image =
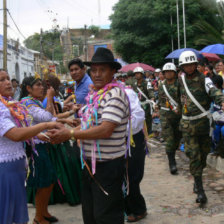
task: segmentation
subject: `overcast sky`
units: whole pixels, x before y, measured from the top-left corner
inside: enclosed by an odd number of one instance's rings
[[[57,21],[57,24],[62,28],[67,26],[68,23],[70,28],[77,28],[84,27],[84,23],[88,26],[93,25],[100,25],[103,27],[109,27],[110,22],[108,17],[112,14],[112,7],[120,0],[7,0],[7,7],[19,28],[24,36],[27,37],[32,34],[36,32],[40,32],[40,28],[43,28],[43,30],[47,30],[52,28],[54,17]],[[8,15],[8,22],[9,26],[8,31],[8,36],[12,38],[19,38],[21,42],[25,39],[19,34],[10,17]],[[3,34],[3,14],[1,9],[0,14],[0,33]],[[2,0],[0,2],[0,9],[4,8],[3,7]]]

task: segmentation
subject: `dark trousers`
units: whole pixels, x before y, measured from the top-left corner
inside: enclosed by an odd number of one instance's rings
[[[135,148],[131,147],[131,157],[128,158],[128,166],[129,188],[129,194],[125,199],[125,208],[127,215],[133,214],[136,215],[140,215],[145,213],[146,211],[146,204],[144,198],[141,193],[140,188],[140,183],[143,177],[144,173],[145,153],[146,155],[145,148],[145,144],[144,135],[142,131],[141,131],[133,136],[135,144]]]
[[[96,164],[96,173],[94,176],[100,184],[109,195],[104,194],[103,192],[90,176],[90,175],[85,167],[82,173],[82,212],[83,216],[84,224],[124,224],[124,201],[123,197],[122,186],[124,179],[124,158],[120,158],[105,162],[100,162]]]

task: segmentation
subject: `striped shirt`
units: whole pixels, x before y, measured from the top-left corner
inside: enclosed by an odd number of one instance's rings
[[[98,109],[98,125],[100,125],[103,121],[107,121],[118,124],[117,125],[112,134],[109,138],[100,139],[98,140],[100,149],[101,157],[102,161],[112,160],[120,157],[125,155],[126,148],[126,132],[129,115],[129,110],[128,99],[125,93],[118,87],[114,87],[108,92],[102,100],[100,105]],[[82,141],[84,153],[85,158],[91,159],[91,153],[94,148],[94,140],[84,140]],[[96,160],[100,162],[100,156],[96,150]],[[84,110],[85,106],[83,109]]]

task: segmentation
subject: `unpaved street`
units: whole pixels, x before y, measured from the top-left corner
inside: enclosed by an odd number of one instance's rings
[[[148,211],[148,215],[144,220],[137,222],[140,224],[202,224],[200,223],[209,224],[224,224],[224,175],[221,173],[214,170],[209,167],[206,169],[203,177],[205,181],[205,190],[208,197],[208,203],[205,208],[199,208],[195,201],[196,196],[193,192],[193,178],[189,175],[188,166],[188,162],[183,152],[178,151],[177,156],[177,160],[179,171],[179,176],[171,176],[168,171],[168,165],[165,152],[163,145],[151,139],[150,144],[151,152],[150,157],[146,159],[145,170],[145,175],[141,185],[143,194],[146,200]],[[51,212],[60,219],[59,224],[82,224],[81,205],[73,207],[66,204],[49,206]],[[34,210],[33,206],[29,204],[30,223],[32,223]]]

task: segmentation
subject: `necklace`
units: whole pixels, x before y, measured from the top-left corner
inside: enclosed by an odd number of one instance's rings
[[[23,105],[24,103],[26,107],[29,108],[31,106],[37,106],[43,109],[44,109],[44,108],[41,102],[33,97],[29,96],[25,97],[20,101]]]
[[[18,128],[19,127],[29,127],[32,122],[32,118],[29,114],[27,108],[19,102],[15,101],[11,98],[9,98],[9,99],[0,95],[0,100],[9,110]],[[32,137],[30,140],[26,140],[27,145],[31,145],[33,151],[37,154],[38,154],[35,148],[35,145],[33,139]]]
[[[3,98],[0,94],[0,100],[9,110],[16,123],[18,127],[24,127],[24,126],[28,127],[29,125],[28,118],[30,118],[27,110],[25,106],[22,105],[18,102],[12,100],[14,99],[10,98],[8,99],[4,97]]]

